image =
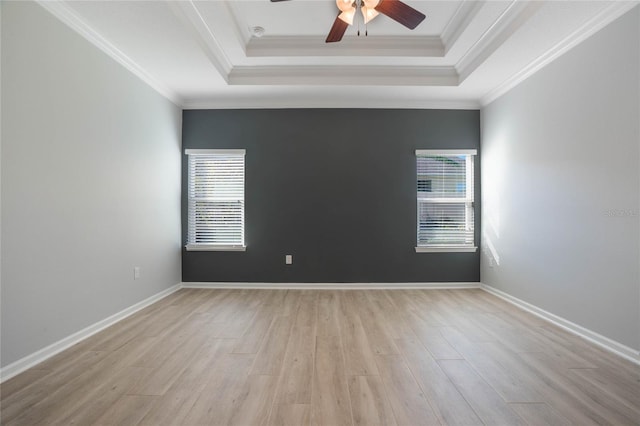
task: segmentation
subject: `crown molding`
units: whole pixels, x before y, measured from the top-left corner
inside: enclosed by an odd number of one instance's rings
[[[229,98],[217,97],[209,99],[191,100],[184,103],[182,108],[186,110],[197,109],[284,109],[325,108],[330,109],[353,108],[380,109],[390,108],[395,109],[429,109],[480,110],[480,104],[475,100],[416,99],[382,98],[366,98],[359,97],[351,99],[332,99],[313,97],[275,96],[255,97],[245,98]]]
[[[514,88],[544,67],[590,37],[603,28],[638,5],[640,1],[626,1],[622,2],[612,2],[598,14],[586,22],[579,28],[568,36],[497,87],[489,92],[480,99],[480,105],[484,107],[496,100]]]
[[[79,17],[64,1],[54,0],[35,0],[39,5],[49,12],[59,20],[106,54],[125,68],[131,72],[152,88],[177,106],[181,106],[184,100],[175,92],[165,86],[148,73],[137,63],[103,37],[92,27]]]
[[[233,68],[229,76],[229,85],[375,85],[398,86],[457,86],[459,81],[457,72],[454,67],[446,66],[439,67],[421,66],[406,66],[402,67],[390,66],[264,66],[257,67],[239,66]]]
[[[441,40],[444,46],[445,54],[450,51],[469,24],[476,16],[485,4],[485,0],[472,1],[466,0],[461,3],[451,19],[445,27],[441,35]]]
[[[241,25],[238,19],[237,2],[224,1],[222,3],[224,7],[224,13],[228,19],[233,23],[233,32],[239,45],[245,47],[249,41],[252,35],[248,29]],[[197,6],[194,2],[194,8],[197,8]]]
[[[225,81],[228,82],[228,77],[233,65],[199,11],[192,0],[187,1],[167,2],[170,9],[176,17],[190,33],[211,63]]]
[[[412,57],[423,58],[444,56],[444,46],[439,36],[420,37],[412,36],[391,37],[387,36],[345,36],[340,43],[326,44],[323,39],[316,36],[267,36],[259,38],[252,37],[246,47],[246,57],[324,57],[328,56],[341,57],[364,57],[368,56],[403,57]]]
[[[494,23],[462,57],[455,66],[460,76],[461,83],[493,54],[496,50],[542,7],[544,2],[540,1],[513,1]]]

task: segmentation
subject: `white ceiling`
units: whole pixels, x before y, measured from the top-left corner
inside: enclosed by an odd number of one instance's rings
[[[161,1],[44,1],[40,4],[177,104],[185,108],[343,107],[434,108],[476,108],[491,101],[549,62],[638,4],[634,1],[516,1],[404,0],[428,16],[415,30],[410,30],[381,14],[367,26],[368,36],[364,36],[364,25],[360,24],[361,36],[356,35],[356,25],[348,29],[342,42],[329,44],[324,41],[338,11],[334,0],[295,0],[273,3],[268,0]],[[253,37],[251,29],[257,25],[266,29],[263,38]]]

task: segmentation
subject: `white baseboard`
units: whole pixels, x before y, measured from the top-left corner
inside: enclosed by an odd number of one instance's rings
[[[498,297],[557,326],[574,334],[611,352],[630,361],[640,365],[640,351],[636,350],[597,333],[563,318],[551,313],[502,291],[486,284],[481,284],[481,288],[485,291]]]
[[[0,369],[0,383],[5,381],[34,366],[106,328],[124,319],[142,309],[173,293],[181,288],[181,284],[177,284],[125,309],[105,319],[91,325],[46,347],[16,361]]]
[[[181,287],[186,288],[221,289],[297,289],[320,290],[346,290],[389,289],[459,289],[480,288],[480,283],[476,282],[427,283],[266,283],[244,282],[183,282]]]

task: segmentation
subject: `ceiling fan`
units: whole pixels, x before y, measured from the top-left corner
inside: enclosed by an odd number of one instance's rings
[[[340,12],[334,22],[330,31],[325,41],[327,43],[337,42],[341,40],[349,25],[352,25],[355,15],[359,8],[363,16],[365,25],[370,21],[380,14],[384,14],[410,29],[414,29],[425,19],[425,15],[400,0],[335,0]],[[278,2],[287,0],[271,0],[271,2]]]

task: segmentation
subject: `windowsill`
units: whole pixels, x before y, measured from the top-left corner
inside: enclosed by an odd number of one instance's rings
[[[415,249],[417,253],[427,253],[448,252],[456,253],[461,252],[476,252],[478,247],[470,246],[433,246],[431,247],[416,247]]]
[[[232,245],[224,245],[202,244],[187,244],[185,247],[187,251],[246,251],[246,246]]]

